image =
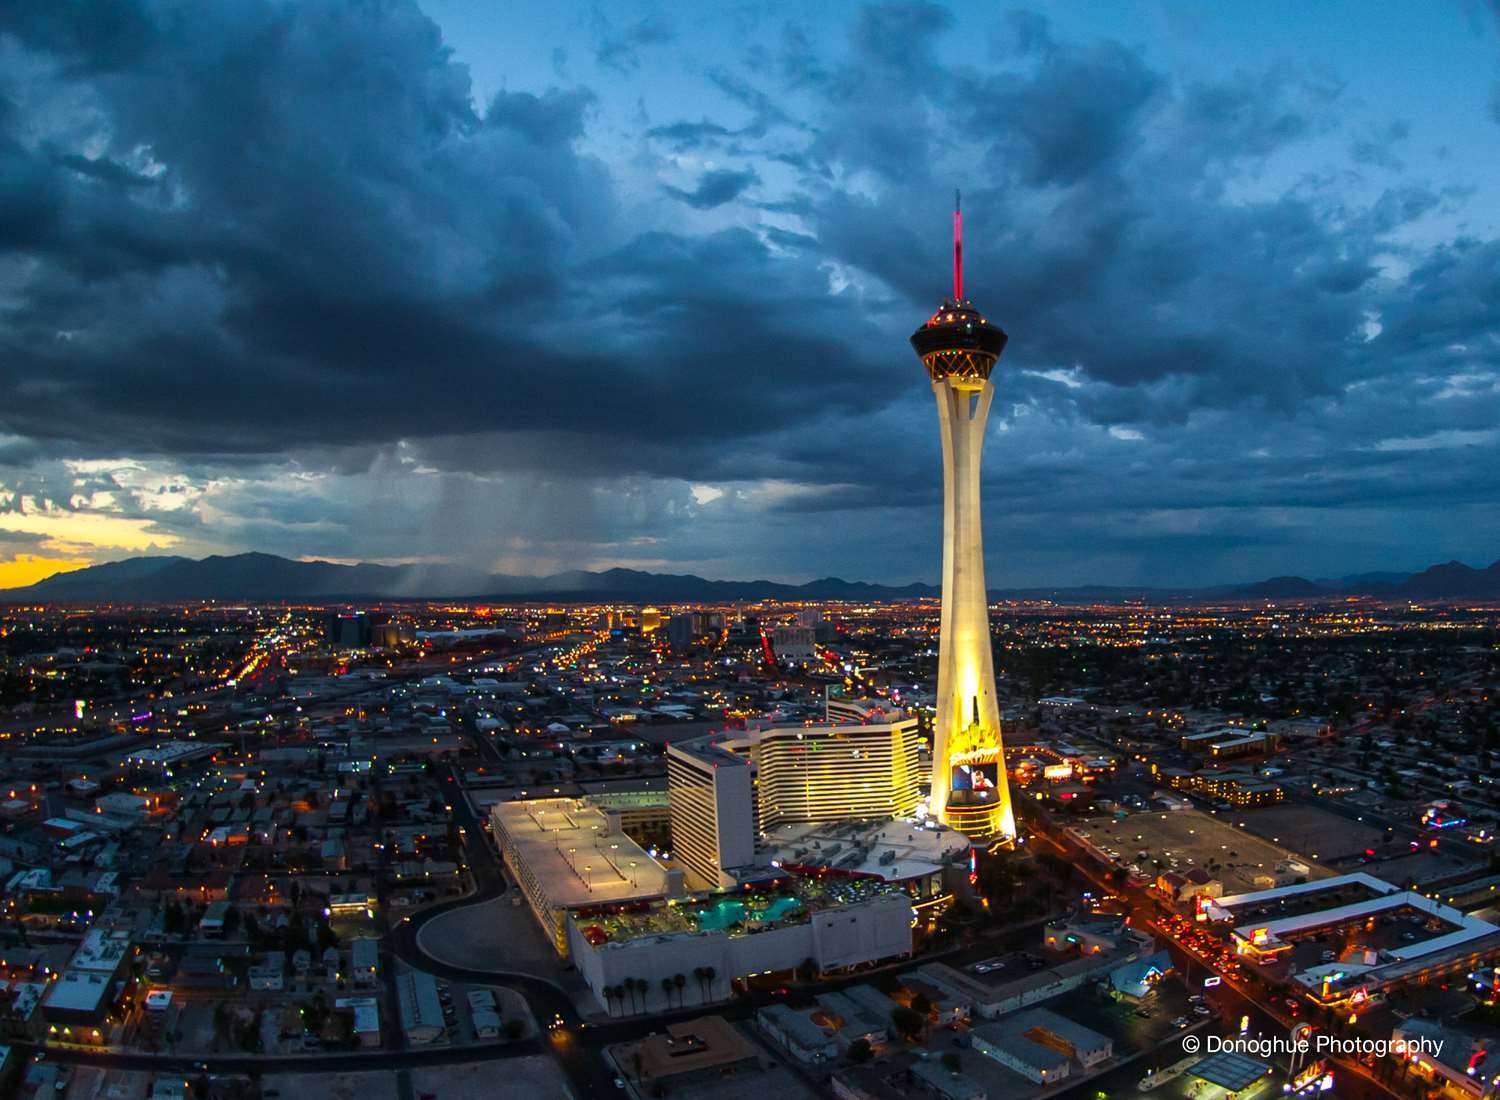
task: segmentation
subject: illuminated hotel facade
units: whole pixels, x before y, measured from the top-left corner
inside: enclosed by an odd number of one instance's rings
[[[873,726],[766,730],[760,735],[754,753],[757,764],[757,804],[759,829],[765,831],[783,822],[806,822],[909,817],[919,802],[919,777],[917,720]]]
[[[763,834],[785,823],[810,823],[912,817],[920,800],[920,738],[917,719],[867,706],[836,714],[830,705],[828,722],[800,726],[753,729],[723,742],[724,747],[754,763],[756,827]]]
[[[731,889],[738,883],[734,871],[751,865],[755,858],[753,778],[749,761],[705,740],[670,744],[667,753],[670,815],[673,859],[685,872],[690,889]]]
[[[939,413],[944,471],[944,545],[938,686],[929,810],[933,816],[977,841],[1014,840],[1016,829],[1005,768],[994,673],[982,541],[980,472],[983,442],[994,390],[989,376],[1009,338],[998,326],[991,325],[962,293],[960,213],[955,209],[954,293],[909,340],[927,370]]]

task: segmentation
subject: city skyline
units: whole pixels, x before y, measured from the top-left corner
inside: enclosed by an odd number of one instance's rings
[[[435,1],[421,6],[235,5],[190,23],[155,5],[12,5],[0,17],[0,144],[8,218],[0,225],[7,322],[0,378],[0,585],[20,585],[56,568],[143,554],[276,553],[295,558],[441,562],[522,574],[617,566],[730,578],[934,581],[942,531],[937,442],[898,341],[944,289],[942,228],[952,187],[965,190],[971,276],[994,322],[1017,328],[986,446],[990,585],[1209,583],[1421,567],[1455,557],[1483,567],[1500,554],[1491,469],[1500,464],[1499,217],[1490,190],[1500,109],[1500,37],[1492,5],[1364,14],[1356,5],[1195,13],[1163,8],[834,5],[816,24],[776,5],[708,20],[682,4],[644,8],[630,17],[577,7],[518,4],[503,28],[479,4]]]

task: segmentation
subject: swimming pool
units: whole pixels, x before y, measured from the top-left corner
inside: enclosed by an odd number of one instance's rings
[[[710,907],[695,911],[700,930],[718,930],[728,928],[746,921],[761,923],[778,920],[802,907],[802,901],[791,897],[777,897],[763,910],[748,912],[744,903],[738,900],[726,899]]]

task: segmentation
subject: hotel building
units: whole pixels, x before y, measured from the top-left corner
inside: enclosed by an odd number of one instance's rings
[[[916,719],[875,712],[868,708],[847,713],[849,718],[820,725],[764,728],[724,743],[726,748],[750,759],[755,767],[757,829],[764,834],[782,823],[909,817],[915,812],[920,796],[919,736]]]
[[[694,889],[733,888],[738,882],[731,869],[751,866],[755,857],[754,815],[754,789],[749,761],[705,740],[668,746],[668,777],[673,859],[684,870],[688,885]]]

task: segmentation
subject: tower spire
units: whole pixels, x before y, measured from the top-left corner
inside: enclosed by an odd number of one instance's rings
[[[960,191],[955,189],[955,206],[953,218],[954,244],[954,300],[960,303],[963,299],[962,246],[961,198]]]

